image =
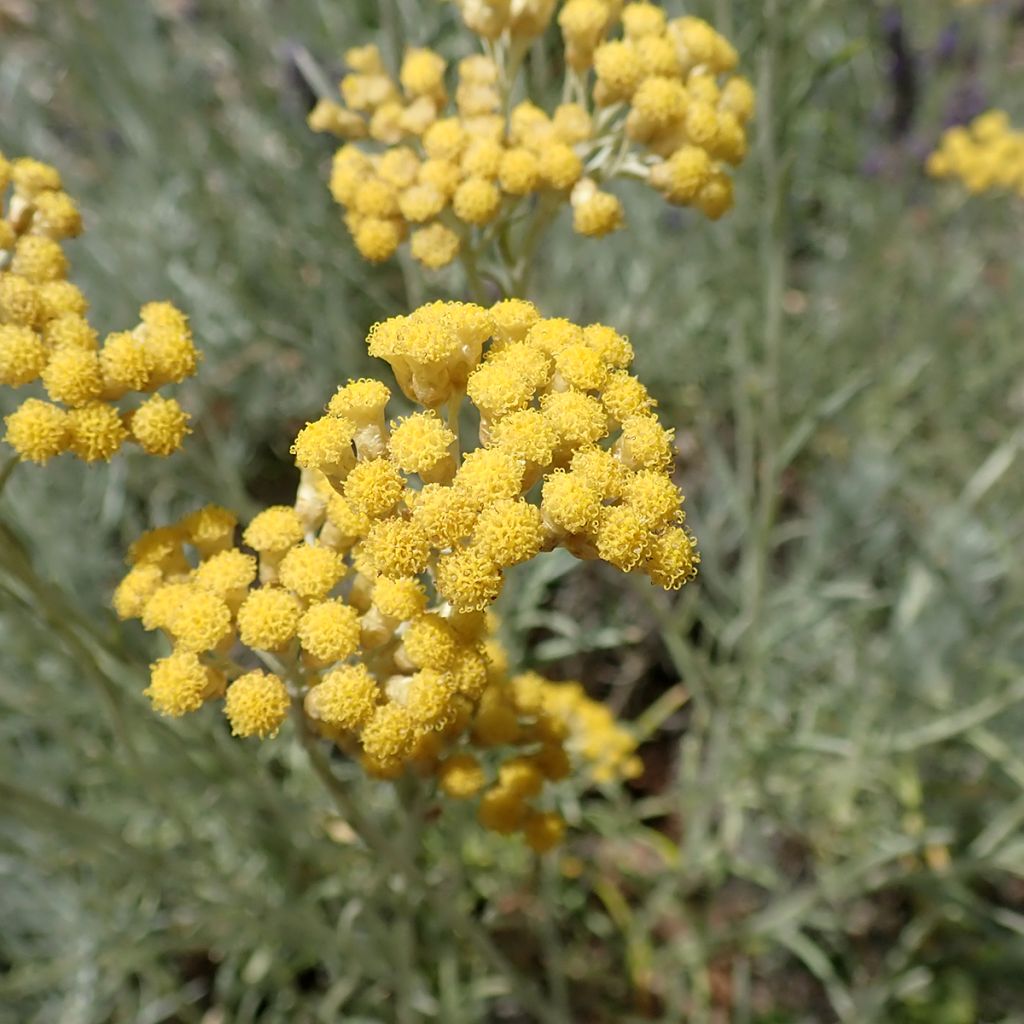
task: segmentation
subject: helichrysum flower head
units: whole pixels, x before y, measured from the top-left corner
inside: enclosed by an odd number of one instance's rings
[[[442,793],[477,801],[481,823],[501,833],[519,833],[539,853],[560,841],[565,823],[545,803],[548,786],[578,769],[594,782],[630,777],[638,770],[632,737],[577,684],[552,684],[536,675],[510,677],[487,610],[503,589],[507,570],[561,546],[579,558],[604,560],[627,572],[643,573],[659,586],[675,590],[694,576],[699,559],[681,509],[683,499],[671,476],[674,463],[672,432],[659,423],[652,398],[630,372],[631,344],[610,327],[543,318],[531,304],[515,299],[488,309],[466,303],[435,303],[377,325],[367,339],[372,352],[391,363],[402,392],[420,409],[389,418],[390,389],[373,380],[349,381],[333,395],[325,414],[302,429],[293,449],[304,475],[296,507],[274,506],[258,514],[241,531],[241,547],[235,547],[237,521],[229,511],[212,505],[139,539],[129,553],[130,568],[113,597],[117,613],[165,634],[173,654],[155,663],[149,693],[159,712],[180,715],[222,695],[233,732],[245,736],[272,737],[293,704],[316,730],[385,778],[407,769],[437,776]],[[459,437],[459,406],[467,401],[477,408],[479,445]],[[252,671],[253,659],[262,660],[271,671]]]
[[[931,176],[942,179],[954,179],[960,181],[970,194],[978,194],[990,191],[1012,192],[1024,196],[1024,133],[1013,129],[1007,114],[1000,110],[991,110],[974,119],[969,126],[954,127],[944,133],[935,151],[928,157],[926,168]]]
[[[734,73],[738,58],[731,44],[703,20],[690,16],[670,19],[652,3],[614,0],[565,0],[556,18],[579,99],[547,111],[528,99],[509,107],[502,75],[518,65],[526,44],[554,21],[556,0],[457,0],[466,25],[485,40],[498,41],[508,55],[502,72],[490,55],[477,54],[459,61],[450,90],[445,59],[428,48],[407,49],[397,81],[390,79],[375,48],[363,47],[340,85],[341,103],[322,99],[309,118],[310,127],[347,140],[334,158],[330,186],[359,252],[372,263],[386,260],[408,239],[412,256],[428,269],[441,268],[462,253],[476,251],[523,220],[523,199],[540,194],[547,212],[571,202],[573,226],[582,236],[601,237],[623,226],[625,209],[608,186],[619,178],[646,181],[670,203],[690,206],[714,220],[731,208],[733,193],[728,170],[746,157],[746,127],[754,113],[754,91],[746,79]]]
[[[5,418],[5,438],[21,460],[43,463],[65,451],[88,462],[108,460],[130,439],[150,455],[165,456],[177,451],[188,432],[188,417],[177,401],[151,393],[166,384],[177,383],[196,371],[198,356],[185,316],[168,303],[151,303],[141,308],[139,324],[131,331],[111,333],[102,346],[85,316],[89,307],[82,293],[66,279],[69,267],[62,243],[81,232],[81,219],[74,201],[63,191],[59,173],[51,166],[26,158],[8,161],[0,154],[0,165],[9,169],[0,178],[0,385],[13,388],[34,387],[50,401],[31,396]],[[150,395],[133,405],[125,401],[132,394]]]

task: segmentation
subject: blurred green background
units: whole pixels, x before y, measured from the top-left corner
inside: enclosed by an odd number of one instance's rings
[[[564,794],[571,839],[541,878],[521,845],[479,832],[468,808],[448,807],[426,834],[425,869],[438,892],[474,915],[522,972],[553,986],[565,1020],[585,1022],[1024,1022],[1024,584],[1023,367],[1024,283],[1019,199],[966,196],[922,177],[921,161],[945,125],[996,105],[1023,119],[1024,23],[1019,3],[718,0],[686,4],[734,39],[760,96],[751,157],[737,178],[738,209],[714,226],[626,188],[628,229],[599,243],[573,236],[565,214],[544,248],[535,299],[547,314],[610,323],[632,336],[639,369],[678,435],[681,479],[704,558],[700,581],[672,598],[595,567],[554,559],[508,586],[501,610],[516,655],[554,678],[580,678],[644,734],[645,775],[623,791]],[[55,162],[85,210],[87,234],[68,249],[101,331],[132,325],[140,302],[167,297],[189,312],[206,361],[181,392],[198,428],[186,450],[167,461],[122,458],[100,470],[69,461],[14,473],[0,500],[0,517],[30,549],[38,578],[0,580],[0,1020],[5,1024],[392,1022],[398,993],[411,1021],[532,1021],[509,985],[352,839],[290,743],[235,742],[213,711],[172,724],[154,717],[141,693],[152,646],[107,611],[125,544],[142,529],[212,499],[245,513],[295,492],[288,444],[343,379],[372,369],[362,341],[371,322],[463,288],[456,271],[427,277],[398,261],[375,269],[357,259],[325,186],[332,144],[304,127],[308,96],[293,57],[304,46],[334,75],[345,47],[366,41],[432,43],[454,58],[473,46],[448,5],[428,0],[0,0],[0,150]],[[391,788],[349,775],[353,794],[387,829],[402,826]],[[554,35],[533,54],[536,87],[553,87],[558,49]]]

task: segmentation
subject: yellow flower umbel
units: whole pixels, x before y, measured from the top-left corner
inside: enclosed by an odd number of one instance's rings
[[[933,178],[959,180],[969,192],[975,195],[990,191],[1011,192],[1024,196],[1024,133],[1012,129],[1008,115],[1000,110],[991,110],[974,119],[968,127],[954,127],[944,133],[936,150],[927,159],[926,170]]]
[[[568,775],[573,758],[588,764],[588,778],[601,783],[637,773],[631,737],[577,685],[556,688],[535,676],[509,678],[487,611],[503,588],[505,570],[561,547],[584,559],[600,559],[673,590],[694,577],[699,560],[671,475],[674,465],[673,433],[661,426],[645,388],[629,371],[633,356],[629,341],[609,327],[542,318],[530,303],[512,299],[491,307],[439,302],[375,325],[368,339],[371,353],[388,361],[406,398],[420,409],[389,418],[389,389],[377,380],[348,381],[331,399],[326,414],[300,431],[292,449],[303,475],[295,507],[267,508],[250,522],[236,548],[234,519],[223,509],[207,509],[141,537],[129,554],[130,569],[114,596],[117,613],[167,634],[173,653],[154,664],[150,694],[161,713],[181,715],[226,692],[226,713],[238,735],[273,735],[292,705],[314,729],[385,778],[409,770],[436,776],[442,791],[458,798],[480,795],[479,818],[489,829],[521,833],[539,851],[561,838],[562,821],[536,804],[544,784]],[[461,405],[468,400],[479,420],[479,445],[466,444],[459,431]],[[262,661],[270,673],[252,673],[253,659]]]
[[[188,416],[176,400],[154,393],[165,385],[177,383],[194,373],[199,360],[185,316],[167,302],[148,303],[140,311],[140,322],[132,331],[109,334],[102,344],[86,318],[88,303],[79,289],[67,280],[68,263],[61,243],[81,233],[81,219],[75,202],[62,190],[60,175],[53,167],[26,157],[9,161],[0,154],[0,385],[15,388],[37,385],[47,398],[29,397],[5,419],[6,439],[21,460],[42,463],[66,451],[87,462],[108,461],[127,440],[135,442],[148,454],[166,456],[177,450],[188,432]],[[132,395],[149,396],[130,406],[125,401]]]
[[[346,54],[350,72],[340,82],[341,102],[323,98],[309,117],[311,128],[340,136],[348,142],[335,154],[330,186],[360,253],[372,263],[388,259],[407,238],[412,256],[429,269],[442,267],[461,254],[469,265],[491,255],[517,291],[522,289],[523,265],[546,222],[564,205],[570,205],[576,232],[598,238],[623,226],[623,206],[607,186],[624,178],[647,182],[671,204],[691,206],[715,220],[733,205],[730,169],[746,157],[746,127],[754,112],[754,92],[747,80],[733,73],[739,59],[732,45],[706,22],[692,16],[668,20],[661,8],[647,2],[621,4],[618,0],[567,0],[557,12],[566,58],[565,102],[549,111],[526,99],[514,105],[509,101],[528,43],[547,28],[555,13],[555,0],[458,0],[466,25],[482,38],[486,53],[461,59],[450,90],[445,60],[429,49],[408,49],[397,82],[390,77],[375,46],[361,47]]]

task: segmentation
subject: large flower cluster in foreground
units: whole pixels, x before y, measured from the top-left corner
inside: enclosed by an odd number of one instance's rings
[[[108,334],[102,344],[86,317],[88,304],[81,291],[67,280],[68,262],[61,243],[81,233],[81,217],[73,200],[63,190],[58,170],[28,157],[9,161],[0,154],[0,384],[14,389],[39,383],[48,400],[31,396],[6,418],[6,439],[22,460],[43,463],[65,451],[89,462],[109,459],[129,439],[149,454],[163,456],[177,450],[188,431],[188,417],[176,400],[153,393],[165,385],[179,382],[195,372],[198,357],[185,316],[167,302],[153,302],[142,307],[139,324],[131,331]],[[149,396],[129,407],[124,401],[137,392]],[[2,200],[10,185],[11,193],[6,205]]]
[[[529,803],[547,781],[568,773],[567,747],[578,751],[605,780],[636,771],[632,740],[580,687],[558,688],[531,674],[509,678],[487,609],[502,590],[504,571],[557,547],[645,575],[664,588],[678,588],[694,576],[699,558],[683,522],[682,496],[672,480],[673,436],[659,422],[644,386],[630,374],[630,342],[609,327],[541,318],[530,303],[507,299],[490,309],[463,303],[435,303],[376,325],[369,337],[370,351],[390,362],[404,396],[421,409],[389,420],[390,390],[378,380],[351,381],[336,392],[324,416],[303,428],[292,447],[304,477],[294,506],[270,507],[250,521],[236,547],[234,516],[213,507],[141,537],[130,553],[131,568],[114,597],[118,614],[167,633],[174,651],[153,665],[149,694],[158,711],[178,716],[222,695],[235,733],[265,736],[275,733],[294,702],[314,728],[363,761],[369,771],[387,775],[408,767],[436,772],[441,790],[454,796],[480,795],[480,820],[498,831],[524,830],[535,846],[560,827]],[[473,751],[494,748],[506,752],[492,781]],[[480,445],[463,449],[458,439],[460,420],[477,422]]]
[[[360,47],[345,54],[350,71],[340,82],[342,103],[323,99],[310,116],[311,126],[351,141],[336,153],[331,180],[332,195],[346,209],[345,221],[362,256],[374,262],[388,259],[408,236],[413,257],[430,268],[446,265],[464,250],[476,250],[502,236],[504,227],[520,221],[531,197],[539,196],[546,217],[570,203],[576,231],[598,237],[622,226],[622,202],[604,186],[622,177],[646,181],[673,204],[694,206],[712,219],[723,215],[734,201],[727,167],[742,162],[746,151],[746,125],[753,113],[754,93],[746,78],[730,75],[738,62],[734,48],[705,21],[691,16],[668,20],[661,8],[649,3],[620,4],[602,0],[568,0],[558,13],[567,65],[564,101],[550,113],[529,100],[509,102],[524,44],[544,29],[554,13],[554,3],[485,3],[467,0],[460,4],[467,25],[484,38],[487,53],[461,59],[451,98],[445,59],[427,48],[408,49],[396,81],[389,75],[375,46]],[[610,38],[621,22],[622,38]]]
[[[975,118],[969,126],[957,126],[944,132],[936,151],[929,156],[926,167],[929,174],[936,178],[959,180],[973,195],[991,191],[1014,192],[1024,196],[1024,132],[1013,130],[1008,115],[1002,110],[991,110]]]

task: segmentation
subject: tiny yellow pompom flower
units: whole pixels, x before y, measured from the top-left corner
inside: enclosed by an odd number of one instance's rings
[[[354,654],[358,648],[360,640],[359,616],[356,609],[336,599],[312,604],[303,614],[299,624],[298,634],[301,647],[320,663],[327,664],[342,660]]]
[[[664,10],[652,3],[646,2],[632,2],[626,4],[622,12],[623,29],[627,38],[635,40],[647,36],[658,36],[664,34],[666,23],[666,16]]]
[[[497,421],[491,430],[487,446],[498,448],[515,458],[535,466],[546,467],[551,463],[554,450],[558,443],[558,435],[548,421],[539,410],[529,408],[508,414]]]
[[[430,553],[430,545],[425,531],[416,520],[395,518],[375,522],[371,527],[364,543],[364,551],[378,574],[391,578],[398,578],[417,575],[425,569]]]
[[[502,585],[501,571],[487,555],[470,547],[457,549],[444,555],[438,560],[436,574],[436,585],[439,592],[457,612],[482,611],[492,603],[500,592]]]
[[[523,835],[531,849],[540,854],[546,853],[563,843],[566,825],[564,819],[555,812],[534,812],[527,816],[522,827]]]
[[[455,442],[455,435],[434,411],[428,411],[410,415],[392,424],[388,451],[398,467],[405,472],[418,474],[428,480],[438,468],[439,464],[452,461],[452,446]]]
[[[612,193],[595,189],[577,202],[573,202],[573,226],[576,233],[589,237],[602,237],[622,227],[624,220],[624,211],[621,201]]]
[[[551,392],[542,397],[541,406],[543,414],[556,433],[561,444],[572,447],[593,443],[607,435],[608,425],[607,416],[600,402],[594,397],[575,391]]]
[[[329,547],[300,544],[288,551],[278,567],[279,583],[304,600],[316,601],[324,599],[346,573],[347,569],[343,560],[337,552]]]
[[[629,572],[636,568],[647,558],[652,538],[650,530],[640,515],[633,509],[627,506],[615,506],[602,509],[596,533],[596,547],[601,558],[625,572]]]
[[[461,247],[461,241],[458,235],[444,224],[436,223],[413,232],[410,241],[410,251],[414,258],[425,267],[429,269],[439,269],[451,263],[457,256]]]
[[[42,382],[50,398],[73,407],[83,406],[96,400],[103,392],[103,378],[97,353],[75,348],[65,347],[54,352],[42,372]]]
[[[438,787],[448,796],[454,799],[467,799],[476,795],[486,785],[486,775],[479,761],[471,754],[453,754],[445,759],[438,771]]]
[[[676,590],[695,577],[700,560],[693,537],[685,529],[677,527],[666,530],[654,540],[644,568],[653,583],[667,590]]]
[[[400,71],[400,82],[407,95],[414,97],[425,95],[444,99],[444,78],[446,63],[440,55],[430,49],[422,48],[410,48],[405,53]]]
[[[385,408],[391,396],[389,388],[382,382],[372,379],[365,378],[349,382],[338,390],[329,402],[328,410],[331,415],[346,418],[357,426],[379,422],[383,424]]]
[[[408,628],[402,637],[404,651],[412,665],[418,668],[442,670],[448,667],[454,658],[457,646],[457,638],[451,626],[440,615],[429,613],[418,617],[410,623]]]
[[[451,160],[437,158],[425,160],[418,171],[418,179],[421,184],[428,185],[436,189],[444,196],[446,201],[453,195],[461,180],[461,172],[458,165]]]
[[[115,407],[101,403],[94,403],[70,410],[68,415],[69,449],[77,456],[87,462],[107,461],[116,453],[129,435]]]
[[[416,495],[413,507],[413,519],[424,531],[430,543],[439,548],[451,547],[472,533],[479,507],[472,495],[463,489],[432,483],[423,487]]]
[[[196,586],[214,593],[230,604],[235,605],[241,602],[256,577],[257,563],[254,557],[236,549],[229,549],[212,555],[197,567],[192,578]]]
[[[556,471],[544,480],[542,495],[542,512],[545,519],[556,528],[571,534],[583,534],[595,526],[602,510],[602,495],[578,474]]]
[[[667,471],[674,461],[674,432],[662,427],[655,416],[651,415],[629,417],[622,425],[622,433],[617,445],[623,462],[628,468]]]
[[[496,449],[478,449],[465,456],[455,478],[455,484],[480,508],[499,500],[518,496],[521,490],[525,468],[524,463],[506,452]]]
[[[377,168],[377,172],[382,179],[397,189],[405,189],[409,187],[416,181],[421,162],[415,151],[407,146],[397,146],[390,149],[381,155]]]
[[[607,412],[615,422],[621,423],[634,416],[647,415],[656,404],[643,384],[631,374],[622,370],[616,370],[609,374],[601,390],[601,399]]]
[[[57,317],[46,324],[43,329],[43,335],[47,344],[54,350],[66,347],[77,348],[89,351],[97,351],[98,339],[96,332],[88,323],[82,314],[69,313]]]
[[[224,710],[234,736],[257,736],[262,739],[275,737],[287,717],[291,704],[287,688],[284,683],[277,675],[258,670],[238,677],[227,687]]]
[[[594,53],[594,68],[603,102],[612,103],[627,100],[631,97],[644,76],[645,70],[637,51],[628,41],[616,40],[599,45]]]
[[[348,730],[358,730],[370,721],[378,707],[382,696],[376,681],[365,666],[361,664],[342,667],[325,674],[320,683],[310,690],[305,699],[305,710],[315,719],[333,727]]]
[[[48,358],[47,349],[38,333],[28,327],[11,324],[0,324],[0,384],[12,387],[20,387],[37,379],[46,367]]]
[[[372,598],[374,606],[387,618],[405,621],[410,621],[423,613],[427,603],[427,594],[422,584],[414,577],[405,577],[397,578],[379,577],[373,584]]]
[[[732,181],[727,175],[720,173],[715,173],[702,187],[696,198],[696,204],[703,214],[712,220],[717,220],[731,209],[734,203],[734,195]]]
[[[583,446],[573,454],[570,465],[572,472],[601,495],[604,500],[621,497],[629,476],[629,471],[610,451],[596,446]]]
[[[302,469],[317,469],[329,475],[343,476],[355,465],[355,453],[352,447],[356,432],[354,424],[346,418],[330,414],[307,424],[296,437],[291,449],[298,467]]]
[[[14,257],[10,266],[11,271],[36,284],[40,284],[62,279],[66,276],[68,267],[67,261],[60,243],[45,236],[29,235],[19,239],[15,247]]]
[[[560,191],[568,191],[583,175],[583,163],[571,146],[563,143],[556,143],[545,148],[540,155],[539,166],[540,177],[546,187]]]
[[[151,363],[144,342],[131,332],[116,332],[107,335],[99,355],[104,395],[109,398],[118,398],[130,391],[140,391],[145,389],[151,376],[150,367]],[[66,339],[62,343],[71,347],[90,349],[88,334],[78,330],[77,344],[73,327],[70,323],[65,326]]]
[[[634,510],[651,530],[659,530],[680,514],[682,502],[682,495],[669,476],[661,472],[650,470],[641,470],[631,476],[626,488],[625,504]]]
[[[358,540],[365,536],[371,525],[369,517],[357,509],[343,496],[335,494],[329,499],[326,510],[327,522],[332,529],[331,544],[337,548],[347,550]]]
[[[565,346],[554,354],[554,361],[557,374],[563,384],[582,391],[597,390],[603,388],[608,379],[608,370],[600,355],[584,342]]]
[[[411,224],[421,224],[432,220],[443,211],[447,203],[447,195],[434,185],[427,183],[418,183],[405,188],[398,196],[399,212]]]
[[[72,238],[81,233],[82,227],[81,215],[74,201],[67,193],[57,190],[50,190],[38,193],[33,201],[32,231],[56,240]]]
[[[404,705],[417,730],[431,730],[443,728],[454,719],[458,708],[452,676],[432,669],[423,669],[412,676],[405,692]]]
[[[755,93],[753,87],[747,79],[741,76],[736,76],[729,79],[725,84],[720,99],[720,109],[733,114],[742,125],[747,124],[753,117],[755,110]]]
[[[119,584],[114,593],[112,603],[116,614],[121,620],[139,618],[142,614],[146,604],[163,582],[163,573],[157,565],[144,564],[132,567]]]
[[[395,188],[382,179],[376,178],[371,178],[364,181],[357,190],[353,207],[357,213],[366,217],[387,218],[397,216],[399,212],[398,195]]]
[[[303,606],[294,595],[281,587],[264,587],[250,592],[238,610],[237,619],[241,641],[248,647],[266,651],[278,651],[287,646],[296,635]]]
[[[527,195],[536,189],[540,180],[540,163],[537,156],[530,150],[521,146],[506,150],[502,155],[498,169],[498,180],[502,190],[510,195],[517,196]]]
[[[534,505],[521,499],[502,499],[484,508],[479,517],[473,537],[473,545],[500,567],[507,567],[527,561],[538,554],[544,542],[541,511]]]
[[[684,86],[677,78],[667,75],[653,75],[643,80],[632,97],[631,109],[627,123],[628,134],[635,139],[646,140],[684,119],[689,102],[689,98]]]
[[[452,204],[455,215],[465,223],[479,226],[489,223],[497,215],[501,202],[501,193],[492,181],[482,177],[476,176],[468,178],[458,186],[453,197]]]
[[[467,142],[467,136],[458,119],[454,117],[437,120],[428,128],[423,137],[423,146],[428,157],[435,160],[458,160],[461,153]]]
[[[463,173],[467,178],[478,177],[492,180],[497,177],[502,160],[504,149],[500,142],[487,138],[481,138],[470,143],[462,155],[460,162],[460,166]]]
[[[329,133],[344,139],[360,139],[367,134],[366,124],[362,116],[329,99],[320,99],[307,116],[307,124],[312,131],[319,133]]]
[[[186,593],[168,622],[168,626],[179,649],[196,653],[214,650],[232,635],[231,613],[226,603],[218,596],[209,591],[194,587]]]
[[[359,222],[354,234],[354,241],[359,252],[368,262],[377,263],[387,260],[394,254],[402,240],[402,231],[396,220],[373,217],[366,217]]]
[[[16,191],[22,195],[31,198],[45,191],[59,191],[62,186],[60,173],[52,166],[32,158],[24,157],[13,161],[11,165],[11,177]]]
[[[232,547],[237,521],[235,514],[226,508],[210,504],[202,507],[191,513],[182,520],[180,525],[189,542],[195,546],[202,558],[207,558]]]
[[[168,456],[180,448],[185,437],[190,432],[188,415],[174,398],[166,399],[158,395],[153,395],[141,404],[131,416],[129,425],[132,436],[148,455]]]
[[[527,815],[527,806],[522,795],[515,791],[498,786],[488,790],[481,799],[478,811],[478,819],[483,827],[496,833],[506,835],[514,833],[521,827]],[[570,5],[578,1],[570,0]]]
[[[402,760],[411,753],[421,735],[421,731],[408,709],[395,701],[376,708],[370,720],[363,728],[361,736],[364,752],[374,761],[384,766],[392,765]]]
[[[176,581],[162,584],[154,591],[143,606],[141,621],[144,629],[150,631],[159,629],[170,632],[174,619],[183,603],[190,599],[195,589],[191,583],[184,581]]]
[[[371,517],[379,517],[390,513],[401,497],[407,484],[395,462],[386,458],[379,458],[357,464],[348,475],[344,484],[344,495],[354,507]]]
[[[492,306],[490,310],[495,326],[495,339],[503,345],[523,340],[529,330],[540,318],[539,312],[534,304],[525,300],[512,298],[499,301]]]
[[[634,357],[634,351],[627,338],[621,335],[611,327],[600,324],[587,325],[583,332],[583,343],[599,354],[602,359],[610,368],[619,369],[624,369],[630,366]]]
[[[37,286],[37,293],[44,310],[44,321],[48,322],[56,318],[69,314],[84,316],[90,306],[79,288],[66,280],[56,280],[43,283]]]
[[[294,509],[288,506],[271,506],[253,518],[243,535],[244,543],[259,553],[282,553],[301,542],[304,536],[303,525]]]
[[[144,692],[150,699],[156,711],[164,716],[177,717],[198,710],[206,700],[216,695],[223,687],[223,678],[212,669],[203,665],[194,653],[177,651],[151,665],[150,685]]]
[[[29,327],[36,327],[41,323],[44,307],[35,286],[17,275],[6,273],[0,275],[0,318],[11,324]]]
[[[486,419],[498,418],[524,408],[534,396],[536,388],[529,379],[506,364],[496,360],[487,362],[478,367],[468,378],[467,395]]]

